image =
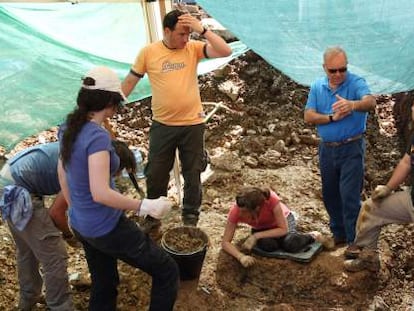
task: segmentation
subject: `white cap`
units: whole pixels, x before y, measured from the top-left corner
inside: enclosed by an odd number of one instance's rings
[[[95,85],[87,85],[83,84],[82,87],[86,89],[93,90],[101,90],[115,92],[119,93],[122,97],[125,102],[127,102],[127,98],[122,91],[121,86],[121,82],[119,78],[115,72],[107,67],[102,66],[98,66],[90,70],[85,76],[85,78],[88,77],[95,79]]]

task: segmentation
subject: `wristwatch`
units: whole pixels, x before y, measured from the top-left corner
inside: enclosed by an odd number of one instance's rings
[[[331,113],[329,116],[329,122],[334,122],[333,117],[333,116]]]

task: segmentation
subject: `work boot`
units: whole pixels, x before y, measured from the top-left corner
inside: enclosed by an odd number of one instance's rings
[[[140,226],[141,230],[145,233],[149,233],[153,230],[158,229],[161,225],[161,221],[148,215],[144,218],[144,219],[143,223]]]
[[[353,272],[357,272],[365,270],[368,270],[372,272],[378,272],[380,269],[380,262],[378,252],[374,250],[362,250],[360,253],[358,258],[350,260],[346,260],[344,263],[344,268],[346,271]]]
[[[350,244],[346,249],[344,252],[344,255],[346,259],[354,259],[358,258],[359,255],[361,251],[361,247],[355,244]]]
[[[198,216],[193,214],[185,214],[187,215],[182,215],[182,221],[184,226],[191,226],[196,227],[198,222]]]

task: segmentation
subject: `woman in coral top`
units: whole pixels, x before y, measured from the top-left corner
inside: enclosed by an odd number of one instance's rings
[[[294,215],[287,206],[283,203],[275,192],[267,188],[249,187],[241,190],[236,196],[236,202],[231,208],[229,212],[222,243],[222,249],[237,259],[245,267],[252,266],[255,262],[254,257],[247,255],[239,250],[232,242],[236,228],[239,223],[245,223],[252,227],[251,234],[241,247],[249,251],[255,246],[265,251],[271,252],[280,249],[290,252],[296,252],[300,250],[305,246],[315,241],[314,235],[296,233],[296,224]]]

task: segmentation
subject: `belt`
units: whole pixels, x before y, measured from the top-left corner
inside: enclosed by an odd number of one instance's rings
[[[323,142],[324,145],[330,147],[336,147],[344,145],[349,143],[360,139],[363,138],[364,134],[359,134],[355,136],[353,136],[351,137],[341,141],[337,142]]]

